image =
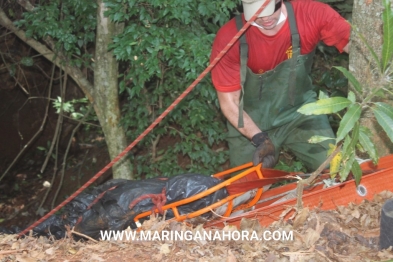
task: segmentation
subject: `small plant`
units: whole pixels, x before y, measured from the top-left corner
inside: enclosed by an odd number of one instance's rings
[[[57,101],[56,99],[53,103],[54,108],[56,109],[56,113],[59,114],[61,111],[61,107],[64,113],[70,113],[70,116],[74,119],[81,119],[83,116],[83,114],[79,112],[76,111],[76,106],[79,104],[87,104],[88,100],[87,98],[75,99],[68,101],[66,101],[62,102],[62,98],[61,97],[57,97]],[[82,108],[81,106],[80,110]]]
[[[44,156],[47,156],[49,151],[51,147],[51,141],[48,140],[47,143],[46,147],[40,146],[37,147],[37,150],[43,152]],[[52,152],[51,156],[54,160],[56,157],[54,153],[53,154]]]
[[[333,140],[329,152],[330,155],[338,147],[342,145],[341,149],[333,158],[330,164],[331,177],[339,176],[341,181],[345,181],[351,171],[358,186],[362,175],[359,163],[355,159],[357,149],[368,153],[373,162],[377,163],[379,159],[376,149],[370,138],[370,130],[358,124],[363,110],[370,109],[378,123],[386,133],[392,142],[393,140],[393,107],[387,103],[379,102],[375,102],[375,98],[379,96],[383,97],[385,93],[393,94],[392,81],[393,83],[393,69],[392,65],[393,45],[393,15],[390,5],[390,0],[383,0],[384,7],[383,18],[383,44],[381,58],[378,57],[375,52],[367,43],[360,33],[361,38],[365,43],[378,66],[378,72],[382,81],[381,86],[369,92],[365,92],[361,83],[346,69],[342,67],[333,67],[343,73],[354,87],[354,92],[349,91],[347,97],[327,97],[326,94],[321,93],[318,101],[302,106],[298,111],[306,115],[331,114],[338,114],[341,119],[335,138],[315,136],[310,139],[310,143],[316,143],[327,140]]]

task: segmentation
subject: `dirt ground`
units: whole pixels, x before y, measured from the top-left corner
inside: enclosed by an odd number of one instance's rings
[[[278,221],[267,228],[262,228],[251,220],[243,220],[239,229],[227,225],[224,229],[204,228],[200,225],[195,227],[173,221],[160,221],[154,218],[143,223],[142,230],[154,232],[171,231],[193,231],[194,236],[199,232],[207,231],[218,232],[239,230],[253,232],[262,237],[264,231],[272,232],[276,231],[289,233],[293,231],[293,239],[275,240],[224,240],[217,239],[208,240],[198,239],[187,241],[160,240],[148,241],[81,240],[76,241],[73,236],[79,237],[70,229],[67,238],[58,240],[43,237],[37,238],[31,236],[18,239],[16,235],[0,235],[0,261],[109,261],[113,262],[122,261],[224,261],[230,262],[239,261],[267,261],[271,262],[280,261],[393,261],[393,250],[379,250],[380,213],[383,203],[388,199],[393,198],[393,192],[385,191],[373,197],[373,201],[365,201],[358,205],[350,204],[346,207],[338,206],[336,210],[326,211],[305,208],[289,221]]]

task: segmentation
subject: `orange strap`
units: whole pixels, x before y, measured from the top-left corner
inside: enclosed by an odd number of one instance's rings
[[[166,191],[165,186],[160,194],[149,194],[143,195],[135,199],[130,203],[129,208],[130,209],[132,209],[136,204],[145,199],[150,198],[151,198],[152,201],[154,205],[152,209],[152,213],[157,208],[160,214],[162,214],[164,213],[162,208],[165,204],[167,199],[166,196]]]

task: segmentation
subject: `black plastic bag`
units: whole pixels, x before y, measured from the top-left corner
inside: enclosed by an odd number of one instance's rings
[[[88,192],[83,192],[63,208],[62,214],[52,216],[33,230],[37,235],[53,235],[57,238],[61,238],[65,236],[65,225],[68,225],[76,231],[96,239],[100,237],[100,230],[123,230],[130,226],[133,230],[137,227],[134,221],[135,216],[146,211],[153,210],[157,207],[153,202],[153,198],[158,197],[162,198],[164,192],[166,200],[164,204],[168,204],[185,199],[205,191],[221,182],[221,180],[199,174],[186,174],[177,176],[170,178],[157,178],[138,181],[136,180],[111,180],[99,186],[92,189]],[[193,212],[208,206],[228,196],[227,189],[223,188],[207,196],[182,206],[178,207],[179,214],[182,215]],[[170,218],[174,217],[173,212],[169,209],[165,218]],[[204,219],[210,217],[210,212],[203,215]]]

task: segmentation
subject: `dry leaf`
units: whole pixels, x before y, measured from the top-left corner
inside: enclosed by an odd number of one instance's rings
[[[170,253],[171,252],[168,244],[162,244],[160,248],[160,253],[166,255]]]
[[[52,247],[46,250],[45,251],[46,254],[49,255],[53,255],[55,253],[55,249]]]
[[[12,250],[16,250],[20,248],[20,246],[19,242],[14,242],[13,244],[12,242],[11,248]]]
[[[262,229],[261,224],[260,226],[259,220],[256,219],[242,218],[240,224],[240,230],[244,231],[248,230],[257,231],[255,232],[260,232]]]
[[[157,261],[161,262],[163,259],[163,254],[159,253],[154,255],[153,254],[153,258],[156,262]]]
[[[309,209],[307,208],[303,208],[296,216],[294,221],[293,226],[296,230],[298,227],[303,225],[307,219],[309,215]]]
[[[235,256],[229,248],[228,253],[228,255],[226,261],[227,262],[237,262],[237,260]]]
[[[16,255],[15,258],[16,256],[16,260],[14,261],[23,262],[36,262],[37,260],[37,259],[29,257],[28,257],[21,255]]]
[[[91,259],[90,257],[89,261],[101,261],[99,262],[104,261],[106,261],[104,259],[96,254],[91,254]]]
[[[358,209],[356,208],[352,211],[351,215],[356,218],[359,219],[360,215],[360,213]]]
[[[304,240],[307,248],[309,248],[315,244],[319,239],[320,238],[320,234],[315,230],[311,229],[313,228],[308,228],[305,235]]]
[[[273,253],[269,253],[265,259],[264,261],[267,262],[273,262],[277,260],[276,254],[275,256]]]

